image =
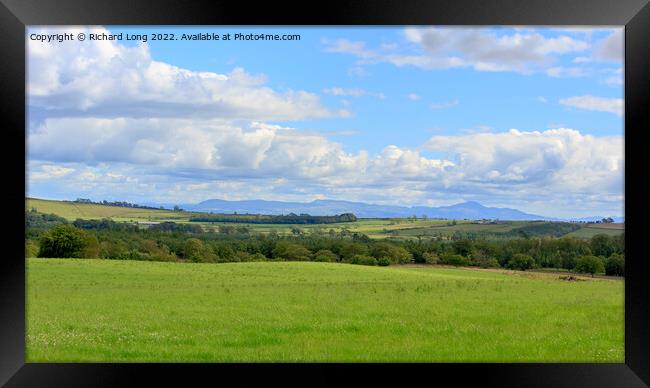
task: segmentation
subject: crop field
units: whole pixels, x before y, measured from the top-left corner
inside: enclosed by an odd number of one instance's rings
[[[620,228],[608,228],[600,227],[586,226],[565,235],[569,237],[586,238],[590,238],[596,235],[601,234],[605,234],[611,236],[618,236],[622,234],[624,230]]]
[[[30,198],[26,200],[26,209],[29,210],[35,208],[39,213],[54,214],[72,221],[79,219],[93,219],[110,218],[116,221],[129,221],[133,222],[140,221],[179,221],[189,219],[189,213],[185,212],[176,212],[169,210],[144,209],[81,203],[35,199]]]
[[[552,274],[509,273],[434,267],[376,267],[329,263],[299,262],[274,262],[203,264],[75,259],[27,259],[27,362],[182,362],[343,361],[536,362],[624,362],[624,282],[620,280],[590,279],[582,281],[562,281]]]

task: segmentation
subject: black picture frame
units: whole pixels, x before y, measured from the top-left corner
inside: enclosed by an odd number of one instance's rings
[[[202,379],[210,385],[322,385],[392,383],[404,385],[416,378],[426,385],[475,383],[486,386],[557,387],[640,387],[650,385],[650,332],[649,269],[644,265],[643,234],[643,217],[648,215],[643,184],[643,157],[649,143],[643,138],[649,129],[650,95],[650,7],[647,0],[527,0],[478,1],[474,0],[439,1],[411,0],[393,1],[383,0],[308,2],[298,4],[271,2],[219,1],[152,1],[130,0],[91,1],[75,0],[42,1],[30,0],[0,0],[0,43],[1,47],[0,104],[5,184],[3,188],[4,212],[9,215],[4,244],[9,248],[0,259],[0,383],[10,387],[52,386],[73,387],[89,386],[160,385],[189,385],[187,380]],[[581,364],[531,363],[509,364],[155,364],[55,364],[25,363],[25,284],[24,229],[15,226],[24,216],[25,173],[16,162],[25,156],[25,31],[26,25],[51,25],[309,25],[426,25],[625,25],[625,173],[626,267],[625,294],[625,363]]]

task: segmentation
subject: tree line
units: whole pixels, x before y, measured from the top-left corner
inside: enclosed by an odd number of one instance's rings
[[[244,226],[238,227],[223,225],[205,231],[198,225],[169,222],[142,228],[135,225],[107,220],[77,220],[71,223],[59,217],[26,211],[26,256],[31,257],[71,257],[134,260],[205,262],[235,262],[276,260],[336,262],[367,265],[382,265],[416,263],[441,264],[457,266],[479,266],[485,268],[509,268],[523,270],[535,268],[556,268],[592,274],[602,273],[622,276],[624,272],[624,234],[617,236],[600,234],[588,239],[568,237],[515,237],[508,240],[472,239],[441,240],[433,239],[392,239],[374,240],[363,234],[344,230],[317,231],[283,236],[273,232],[267,234],[257,233]]]
[[[293,213],[286,215],[267,215],[255,214],[251,215],[247,214],[243,215],[239,214],[202,214],[198,216],[190,217],[189,222],[216,222],[239,223],[264,224],[325,224],[336,223],[353,222],[357,221],[357,217],[351,213],[344,213],[339,215],[329,216],[314,216],[307,214],[302,214],[298,215]]]

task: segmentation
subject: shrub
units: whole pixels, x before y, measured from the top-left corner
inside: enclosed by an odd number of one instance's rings
[[[512,269],[516,269],[524,271],[530,269],[534,267],[535,263],[533,259],[530,255],[523,254],[517,253],[519,254],[514,254],[508,263],[508,267]]]
[[[440,261],[441,263],[456,266],[466,266],[470,264],[470,263],[469,259],[460,255],[456,254],[445,254],[441,256]]]
[[[98,258],[100,251],[100,247],[98,239],[94,235],[86,234],[85,238],[85,245],[82,250],[81,257],[88,258]]]
[[[499,262],[495,258],[490,256],[488,253],[483,250],[474,250],[471,254],[471,258],[472,264],[476,265],[482,268],[500,267]]]
[[[580,273],[588,273],[592,275],[592,276],[596,273],[601,273],[605,272],[605,268],[603,263],[603,259],[597,256],[590,255],[586,255],[578,258],[574,270]]]
[[[374,244],[371,251],[372,255],[376,258],[381,258],[383,257],[388,258],[394,263],[402,263],[400,264],[408,263],[413,261],[413,257],[409,251],[402,247],[394,245],[390,243],[384,242],[380,242]]]
[[[372,266],[377,265],[377,259],[371,256],[363,255],[357,255],[353,256],[350,262],[352,264],[367,265]]]
[[[387,257],[383,257],[378,259],[377,260],[377,265],[382,266],[389,266],[390,264],[390,259],[386,258]]]
[[[605,271],[606,275],[617,276],[624,276],[625,269],[625,265],[624,256],[619,254],[613,254],[605,261]]]
[[[438,256],[435,252],[424,252],[422,255],[423,258],[425,263],[428,264],[437,264],[439,261],[440,260]]]
[[[311,253],[308,249],[301,245],[292,243],[285,241],[281,241],[276,244],[275,250],[274,248],[273,253],[273,257],[278,258],[283,260],[294,261],[310,261]]]
[[[479,259],[475,259],[475,264],[482,268],[499,268],[500,266],[499,262],[494,258],[492,257],[484,257]]]
[[[26,240],[25,247],[25,256],[26,258],[37,257],[39,251],[39,247],[37,242],[33,240]]]
[[[184,256],[186,260],[194,262],[213,262],[217,260],[216,255],[212,251],[209,246],[204,246],[203,241],[195,238],[191,238],[186,241],[184,249]]]
[[[78,258],[83,257],[84,251],[88,242],[88,237],[87,233],[72,226],[67,224],[58,224],[52,228],[41,237],[38,256],[40,257],[61,258]]]
[[[313,255],[313,260],[319,262],[335,262],[339,261],[339,256],[329,250],[320,250]]]
[[[159,246],[155,241],[151,240],[142,240],[138,249],[141,254],[141,259],[155,261],[176,261],[176,256],[170,252],[168,247],[163,244]]]

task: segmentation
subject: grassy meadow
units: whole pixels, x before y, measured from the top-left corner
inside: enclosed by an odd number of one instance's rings
[[[190,222],[200,225],[205,229],[217,228],[221,225],[236,226],[245,226],[257,233],[277,233],[281,235],[291,235],[293,226],[307,233],[319,232],[326,234],[331,229],[337,233],[343,230],[364,234],[373,239],[391,238],[396,239],[430,238],[438,236],[448,238],[458,232],[465,233],[503,233],[534,223],[529,221],[504,221],[497,224],[478,224],[471,220],[457,220],[452,224],[450,220],[432,219],[419,219],[392,218],[388,219],[360,219],[355,222],[310,225],[229,223],[215,222]],[[163,222],[190,223],[189,219],[198,213],[180,211],[132,208],[60,201],[26,198],[26,210],[34,208],[40,213],[55,214],[71,221],[78,219],[97,219],[108,218],[120,222]],[[597,234],[620,235],[624,230],[624,224],[603,225],[595,224],[584,224],[581,228],[565,235],[580,238],[590,238]]]
[[[77,259],[27,259],[27,362],[142,362],[387,361],[490,362],[624,362],[624,284],[622,280],[588,279],[582,281],[561,281],[557,275],[435,267],[376,267],[314,262],[274,262],[203,264]]]

